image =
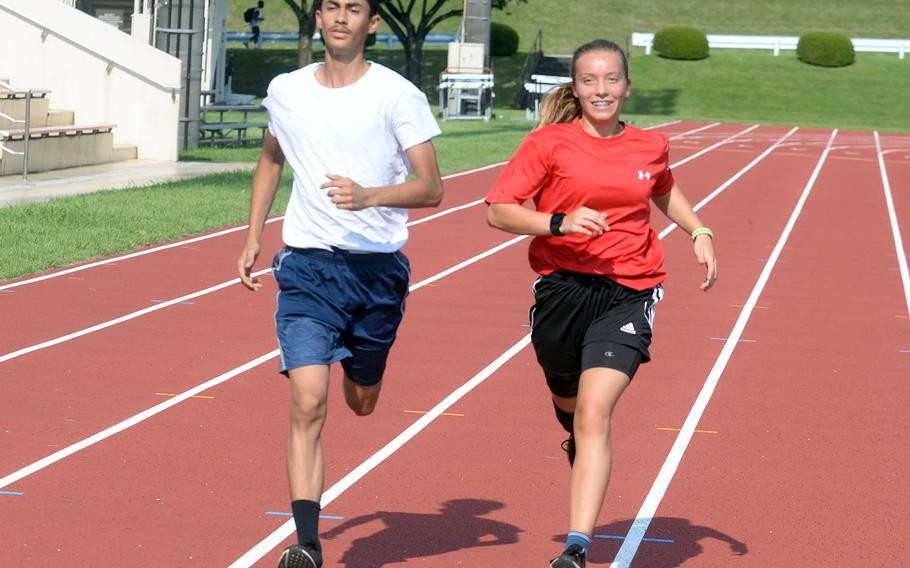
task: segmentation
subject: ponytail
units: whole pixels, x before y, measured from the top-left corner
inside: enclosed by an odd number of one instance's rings
[[[573,93],[573,86],[570,81],[552,89],[544,98],[540,112],[540,119],[537,128],[541,128],[556,123],[564,123],[572,121],[581,114],[581,106],[578,100]]]

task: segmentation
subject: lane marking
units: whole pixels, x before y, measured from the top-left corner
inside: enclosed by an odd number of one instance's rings
[[[697,429],[693,431],[696,433],[715,434],[719,434],[720,432],[715,430]],[[683,429],[677,428],[661,427],[657,427],[656,430],[667,431],[672,431],[679,432]]]
[[[800,128],[794,127],[763,152],[751,162],[723,184],[716,189],[692,208],[696,211],[700,210],[705,205],[731,185],[782,144],[788,138],[794,134]],[[662,239],[674,229],[678,226],[674,222],[658,235]]]
[[[741,308],[744,307],[744,304],[730,304],[729,307]],[[753,308],[755,309],[770,309],[766,306],[758,306],[758,305]]]
[[[648,528],[690,442],[695,430],[720,379],[757,302],[790,235],[826,160],[838,131],[834,129],[823,152],[792,213],[768,261],[765,265],[730,335],[708,376],[689,414],[629,531],[615,559],[611,564],[611,568],[628,568],[634,558]]]
[[[891,188],[886,166],[885,164],[878,131],[873,132],[878,159],[883,188],[885,196],[895,249],[899,265],[902,283],[903,283],[905,303],[907,307],[908,314],[910,314],[910,272],[908,272],[908,265],[902,238],[892,196]]]
[[[321,500],[321,507],[324,508],[373,469],[379,465],[430,424],[440,415],[455,403],[484,381],[509,360],[530,344],[530,333],[521,339],[467,382],[453,392],[386,445],[337,482],[324,493]],[[229,568],[245,568],[251,566],[273,549],[296,530],[293,519],[291,519],[270,534],[232,564]]]
[[[166,396],[170,397],[179,396],[179,393],[156,392],[155,395],[162,396]],[[215,396],[203,395],[195,395],[190,398],[205,399],[215,399]]]
[[[671,166],[672,167],[678,167],[690,161],[731,141],[742,135],[752,131],[760,126],[758,123],[748,128],[708,147],[701,150]]]
[[[657,538],[643,537],[642,540],[646,542],[670,543],[674,543],[674,540],[670,539],[663,539]],[[593,536],[596,538],[622,540],[626,538],[624,536],[616,535],[607,535],[597,534]]]
[[[0,488],[7,486],[52,464],[133,426],[182,402],[278,356],[280,350],[276,349],[184,392],[110,427],[54,453],[0,479]],[[410,286],[408,291],[413,292],[428,283],[439,279],[441,274],[450,274],[456,270],[450,269]],[[489,256],[491,252],[487,251],[457,265],[460,269]],[[521,240],[523,236],[508,242],[512,244]],[[492,250],[502,250],[505,246],[501,245]]]
[[[403,413],[418,414],[426,414],[430,411],[416,410],[404,410]],[[452,413],[446,412],[441,414],[443,416],[459,417],[463,417],[466,415],[462,413]]]
[[[40,343],[0,356],[0,363],[43,349],[51,347],[113,326],[168,307],[220,290],[239,283],[240,278],[236,278],[205,289],[182,296],[178,298],[162,302],[154,305],[96,325]],[[255,272],[252,276],[259,276],[269,273],[271,268]]]
[[[20,496],[25,494],[23,492],[13,491],[0,491],[0,495]]]
[[[268,511],[264,514],[272,516],[280,516],[293,517],[293,512],[284,512]],[[319,515],[319,519],[342,520],[345,518],[341,516],[331,515]]]
[[[751,339],[738,339],[735,341],[749,343],[753,343],[757,342],[757,340]],[[710,337],[711,340],[727,341],[730,339],[726,337]]]

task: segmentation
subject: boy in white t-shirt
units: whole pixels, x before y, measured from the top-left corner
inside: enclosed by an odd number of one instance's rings
[[[250,274],[260,251],[261,232],[278,188],[284,161],[290,162],[295,180],[283,227],[284,247],[273,258],[273,273],[279,286],[276,326],[281,356],[280,369],[291,385],[291,418],[287,446],[287,469],[298,543],[285,550],[278,565],[316,568],[323,565],[318,533],[319,502],[323,491],[323,463],[320,435],[325,419],[330,364],[342,362],[346,403],[359,416],[371,414],[378,398],[386,360],[402,316],[409,276],[408,261],[399,250],[407,241],[407,208],[434,207],[442,200],[442,184],[431,139],[440,132],[424,95],[400,75],[364,58],[363,51],[368,34],[375,32],[379,23],[378,0],[324,0],[315,15],[326,45],[325,61],[274,78],[262,105],[269,110],[269,129],[255,174],[246,244],[237,264],[242,283],[254,292],[263,285]],[[409,170],[416,176],[407,181]]]

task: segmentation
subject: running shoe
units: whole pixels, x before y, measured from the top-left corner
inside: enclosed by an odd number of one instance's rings
[[[278,568],[321,568],[323,562],[315,560],[313,554],[298,543],[285,549],[279,559]]]
[[[574,466],[574,462],[576,454],[576,449],[574,437],[571,433],[569,438],[562,443],[561,446],[564,451],[566,451],[570,467]]]
[[[585,557],[585,553],[581,546],[573,544],[564,551],[562,555],[550,561],[549,568],[584,568],[586,560]]]

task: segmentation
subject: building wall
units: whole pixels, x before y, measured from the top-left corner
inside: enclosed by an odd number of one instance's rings
[[[147,159],[176,160],[180,101],[180,60],[133,39],[113,26],[81,12],[58,0],[0,0],[0,68],[0,74],[10,79],[15,86],[48,89],[51,108],[74,110],[76,123],[115,123],[114,142],[138,146],[138,158]]]

